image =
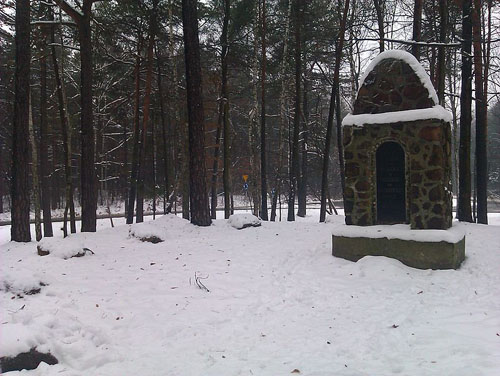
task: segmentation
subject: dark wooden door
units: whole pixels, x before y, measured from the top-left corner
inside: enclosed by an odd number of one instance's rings
[[[397,142],[385,142],[377,149],[376,156],[377,201],[377,224],[406,223],[405,189],[405,157],[403,148]]]

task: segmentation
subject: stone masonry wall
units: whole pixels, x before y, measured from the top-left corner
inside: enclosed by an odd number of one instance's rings
[[[429,92],[421,82],[419,78],[412,68],[405,61],[394,59],[385,59],[378,63],[374,68],[366,77],[363,84],[359,90],[353,109],[352,115],[363,114],[372,114],[408,110],[421,109],[433,107],[435,104],[429,96]]]
[[[406,202],[407,220],[413,229],[446,229],[451,227],[452,212],[451,189],[451,137],[450,124],[439,120],[421,120],[423,121],[405,122],[389,124],[368,124],[362,127],[343,126],[343,138],[345,162],[345,204],[346,224],[365,226],[377,224],[376,205],[376,150],[383,142],[390,141],[398,142],[403,148],[405,152],[406,192]]]

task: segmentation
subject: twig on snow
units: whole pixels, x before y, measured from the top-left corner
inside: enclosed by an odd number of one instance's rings
[[[197,287],[202,290],[207,292],[211,292],[210,291],[203,283],[202,280],[208,279],[209,275],[205,276],[207,277],[202,277],[199,273],[201,272],[195,272],[194,277],[194,282]],[[190,278],[190,282],[191,284],[191,280]]]

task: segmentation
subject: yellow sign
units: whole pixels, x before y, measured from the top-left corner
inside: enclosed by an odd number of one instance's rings
[[[247,181],[249,175],[244,175],[242,176],[244,181],[244,182],[248,182]]]

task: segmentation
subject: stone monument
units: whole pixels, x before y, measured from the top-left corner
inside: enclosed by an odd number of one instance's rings
[[[451,163],[451,114],[438,104],[437,95],[429,78],[424,69],[412,55],[406,52],[393,50],[381,53],[372,62],[361,79],[358,94],[351,114],[345,117],[342,123],[345,166],[345,225],[335,227],[333,237],[333,255],[356,261],[365,255],[381,255],[395,258],[410,266],[435,269],[458,268],[465,255],[465,237],[457,225],[452,226]]]

